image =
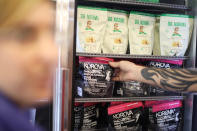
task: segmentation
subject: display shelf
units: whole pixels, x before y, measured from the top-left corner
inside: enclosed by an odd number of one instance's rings
[[[143,101],[158,100],[183,100],[184,98],[184,96],[153,96],[155,97],[151,96],[153,97],[120,97],[104,98],[75,98],[75,102],[81,102],[79,103],[86,102],[105,102],[120,101]]]
[[[173,4],[159,3],[143,2],[132,0],[83,0],[81,1],[95,2],[110,3],[120,4],[124,4],[138,6],[154,7],[157,7],[163,9],[174,9],[178,10],[176,9],[183,10],[187,10],[191,9],[184,5]]]
[[[108,54],[92,53],[76,53],[76,56],[80,56],[91,57],[101,57],[116,58],[122,58],[129,59],[127,58],[134,59],[164,59],[179,60],[185,60],[190,58],[187,56],[182,56],[184,57],[178,56],[156,56],[148,55],[150,56],[146,55],[133,55],[127,54],[123,55],[117,54]]]

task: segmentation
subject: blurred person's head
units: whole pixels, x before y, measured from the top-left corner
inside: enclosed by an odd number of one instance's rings
[[[15,102],[20,106],[30,106],[35,102],[41,99],[51,98],[52,92],[52,84],[53,74],[55,69],[57,57],[57,49],[54,43],[53,38],[53,11],[51,6],[49,2],[45,0],[0,0],[0,91],[11,99]]]

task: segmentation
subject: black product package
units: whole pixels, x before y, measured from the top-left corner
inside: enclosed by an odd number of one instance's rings
[[[129,102],[131,103],[126,103],[119,105],[112,106],[108,108],[108,113],[111,126],[113,128],[116,130],[123,131],[123,130],[140,131],[142,130],[142,126],[141,124],[143,111],[143,107],[142,102]]]
[[[157,59],[159,60],[147,60],[141,61],[141,64],[146,65],[144,66],[159,68],[169,69],[178,68],[182,68],[183,60],[163,60]],[[165,96],[175,95],[177,96],[182,94],[174,92],[167,91],[163,89],[156,87],[155,87],[145,84],[148,89],[148,94],[151,96]]]
[[[83,120],[84,107],[82,103],[75,103],[74,106],[75,104],[74,109],[74,130],[80,130],[82,128]]]
[[[79,57],[79,65],[78,69],[77,78],[75,85],[76,89],[76,96],[79,97],[111,97],[113,92],[113,90],[114,82],[111,81],[111,77],[113,73],[113,69],[109,66],[108,62],[111,61],[113,61],[113,59],[103,58],[96,58]]]
[[[148,91],[150,96],[180,96],[181,94],[176,92],[172,92],[156,87],[152,87],[154,86],[147,85]]]
[[[99,110],[99,116],[98,125],[98,129],[103,129],[108,128],[108,118],[107,109],[109,105],[109,103],[101,103],[99,107],[100,107]]]
[[[113,96],[116,97],[122,97],[123,95],[123,91],[122,86],[123,88],[123,82],[117,82],[119,81],[115,82],[113,93]]]
[[[185,5],[185,0],[159,0],[160,3],[175,4],[182,5]]]
[[[181,109],[182,105],[182,102],[177,100],[178,101],[174,101],[161,104],[157,105],[155,105],[152,107],[153,117],[155,125],[151,126],[157,131],[181,131],[182,126],[181,125],[182,117],[182,113]]]
[[[160,100],[158,101],[145,101],[144,113],[143,126],[145,127],[143,127],[145,131],[155,131],[155,125],[156,125],[155,121],[153,117],[152,106],[164,103],[172,102],[168,100]]]
[[[128,97],[133,97],[146,96],[147,94],[147,90],[145,88],[143,83],[135,81],[132,81],[128,82],[124,82],[123,85],[122,90],[123,88],[123,96]]]
[[[168,69],[175,68],[182,68],[183,62],[183,60],[168,60],[158,59],[154,60],[147,59],[139,61],[137,62],[139,62],[143,65],[151,67],[160,68]]]
[[[83,121],[82,128],[84,130],[97,129],[98,125],[99,111],[99,104],[97,103],[84,103]]]

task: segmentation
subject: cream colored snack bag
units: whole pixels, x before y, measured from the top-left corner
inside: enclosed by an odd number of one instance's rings
[[[153,46],[154,42],[154,36],[155,20],[155,16],[152,14],[145,13],[139,12],[132,12],[134,11],[130,12],[129,23],[128,25],[129,29],[129,40],[130,50],[130,54],[135,55],[152,55]]]
[[[158,56],[162,55],[161,54],[160,45],[160,35],[159,31],[160,25],[160,16],[158,15],[154,18],[156,18],[155,26],[154,37],[155,38],[154,41],[153,51],[153,55]]]
[[[190,30],[192,30],[189,28],[193,28],[190,25],[190,16],[186,15],[167,14],[162,14],[160,18],[160,41],[161,55],[164,56],[184,56],[189,44],[189,40],[191,36]]]
[[[128,12],[120,10],[116,10],[108,9],[108,21],[107,23],[105,35],[104,42],[102,47],[103,53],[121,54],[126,54],[128,43]]]
[[[103,43],[105,30],[107,19],[107,9],[105,8],[101,8],[82,6],[78,6],[77,25],[77,35],[78,39],[77,46],[77,52],[96,53],[101,53],[101,47]]]
[[[189,43],[190,43],[192,36],[194,24],[194,17],[192,16],[190,16],[189,21],[190,26],[189,29],[190,33],[189,34]]]

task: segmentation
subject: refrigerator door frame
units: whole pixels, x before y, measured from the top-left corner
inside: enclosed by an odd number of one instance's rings
[[[53,104],[53,131],[70,131],[72,123],[71,125],[72,99],[72,84],[73,60],[73,56],[74,50],[73,46],[74,38],[74,18],[75,0],[57,0],[56,3],[56,42],[58,46],[59,50],[59,54],[58,67],[56,74],[56,84],[54,89]]]
[[[72,100],[73,94],[73,64],[75,49],[74,39],[75,31],[75,15],[77,0],[57,0],[56,3],[56,30],[57,28],[56,37],[56,41],[59,47],[59,60],[58,67],[56,75],[56,83],[54,91],[53,110],[53,131],[68,131],[72,130],[72,106],[73,98]],[[193,105],[191,104],[193,101],[193,94],[185,94],[186,96],[184,103],[185,103],[184,110],[185,110],[184,115],[184,125],[183,130],[186,131],[191,131],[192,129],[192,119]],[[196,35],[197,21],[195,17],[194,31],[193,34],[192,45],[190,48],[191,52],[190,55],[191,59],[187,61],[189,62],[186,64],[191,67],[195,67],[196,47]],[[195,0],[192,1],[195,2]],[[195,7],[194,4],[193,7]]]

